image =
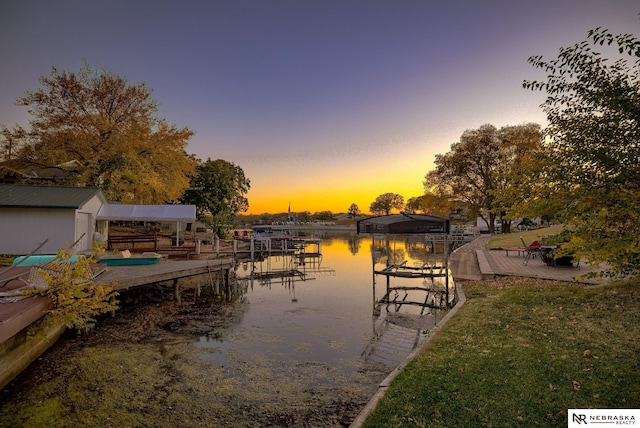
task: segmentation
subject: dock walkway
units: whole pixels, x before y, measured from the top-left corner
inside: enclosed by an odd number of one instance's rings
[[[233,258],[185,261],[168,261],[152,265],[120,266],[110,266],[104,272],[95,279],[96,284],[106,284],[116,282],[114,287],[115,291],[124,291],[132,288],[204,274],[230,270],[233,265]],[[0,303],[0,344],[41,317],[43,313],[50,305],[45,297],[30,297],[10,303]],[[30,267],[16,267],[4,276],[16,276],[20,274],[28,278]],[[9,291],[25,285],[16,279],[0,289],[2,291]],[[1,277],[0,283],[4,283]]]
[[[97,277],[95,281],[98,284],[107,284],[117,280],[114,290],[121,291],[141,286],[183,278],[198,275],[222,271],[230,269],[233,265],[233,259],[229,258],[221,259],[181,261],[175,261],[171,260],[152,265],[118,266],[109,266],[106,272]]]
[[[47,338],[43,340],[26,340],[26,328],[41,318],[51,306],[51,300],[43,296],[34,296],[8,303],[0,303],[0,390],[53,344],[64,330],[61,326],[46,333]],[[178,279],[211,273],[223,272],[226,283],[234,262],[232,258],[220,259],[183,261],[167,261],[152,265],[120,266],[110,266],[94,280],[98,284],[108,284],[115,281],[114,289],[120,292],[139,287],[173,280],[178,297]],[[5,284],[1,277],[14,277],[19,274],[28,277],[31,268],[17,267],[0,275],[0,284]],[[0,291],[9,291],[23,286],[24,282],[13,280],[0,289]]]

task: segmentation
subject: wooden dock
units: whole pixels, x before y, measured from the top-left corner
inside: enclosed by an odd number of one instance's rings
[[[51,300],[40,295],[39,297],[29,297],[10,303],[0,303],[0,390],[45,351],[54,344],[65,329],[60,326],[46,332],[43,339],[27,340],[27,328],[42,317],[51,306]],[[178,279],[201,275],[222,273],[224,284],[228,286],[230,272],[234,265],[234,260],[230,258],[220,259],[184,261],[167,261],[152,265],[122,266],[110,266],[93,281],[99,284],[115,283],[114,289],[120,293],[135,288],[169,281],[173,281],[176,296],[179,300]],[[19,267],[5,273],[6,278],[22,273],[23,279],[28,278],[30,268]],[[26,285],[18,279],[0,288],[1,291],[7,291]],[[0,284],[5,284],[1,277]]]
[[[115,290],[119,292],[134,288],[151,284],[169,281],[175,281],[179,279],[193,276],[218,272],[228,272],[233,266],[234,262],[232,258],[221,259],[181,261],[177,261],[171,260],[152,265],[118,266],[111,266],[102,274],[95,279],[95,282],[99,284],[107,284],[116,281]]]
[[[232,242],[232,254],[236,257],[243,255],[251,260],[258,260],[266,258],[272,255],[295,255],[299,257],[303,257],[307,254],[311,257],[316,257],[321,255],[321,239],[305,238],[301,238],[290,236],[252,236],[247,238],[235,238]],[[314,251],[307,251],[310,246],[314,246]]]

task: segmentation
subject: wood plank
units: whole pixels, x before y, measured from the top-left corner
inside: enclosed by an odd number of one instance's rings
[[[129,289],[130,288],[197,275],[229,269],[233,266],[233,259],[229,258],[227,259],[197,260],[189,261],[166,261],[153,265],[123,266],[110,266],[105,273],[96,278],[96,283],[101,284],[105,284],[118,281],[114,288],[116,291]]]

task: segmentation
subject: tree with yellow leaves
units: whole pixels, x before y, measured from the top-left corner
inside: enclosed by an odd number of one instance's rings
[[[67,328],[83,329],[88,322],[95,321],[94,317],[100,314],[115,311],[118,307],[116,298],[118,293],[113,290],[115,284],[98,284],[92,280],[90,264],[96,261],[91,257],[79,257],[77,261],[70,262],[71,251],[60,250],[57,255],[56,261],[46,268],[37,269],[39,274],[46,284],[42,287],[37,288],[23,292],[27,294],[49,296],[53,303],[52,307],[45,312],[44,325],[62,325]]]
[[[158,104],[151,96],[152,90],[144,83],[131,84],[112,72],[85,64],[79,72],[68,72],[52,68],[50,74],[40,78],[41,88],[26,93],[16,104],[27,107],[33,118],[30,122],[29,141],[15,156],[36,165],[54,167],[73,161],[79,162],[81,168],[67,178],[64,184],[82,186],[89,185],[101,188],[108,199],[128,203],[151,204],[178,200],[189,185],[189,175],[194,172],[194,159],[184,151],[193,132],[188,128],[179,128],[156,116]]]

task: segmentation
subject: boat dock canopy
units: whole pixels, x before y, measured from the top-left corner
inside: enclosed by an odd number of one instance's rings
[[[448,219],[424,214],[411,214],[402,213],[396,214],[370,217],[357,221],[357,233],[377,233],[400,234],[416,234],[427,233],[434,234],[439,233],[444,234],[448,234],[450,230],[450,224]]]
[[[162,221],[169,222],[173,221],[188,222],[194,222],[196,218],[196,205],[131,205],[107,204],[109,205],[103,205],[97,215],[97,220],[128,221]]]

